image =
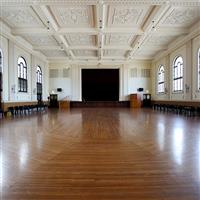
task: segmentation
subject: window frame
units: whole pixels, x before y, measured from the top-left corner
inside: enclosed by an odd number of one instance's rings
[[[40,66],[38,65],[37,64],[36,79],[36,84],[37,96],[37,100],[40,101],[42,100],[42,92],[43,94],[42,85],[43,87],[42,80],[42,70]]]
[[[157,71],[157,94],[164,94],[165,92],[165,68],[163,64],[160,64]],[[164,87],[163,91],[159,91],[159,86],[160,86],[163,85],[163,89]],[[163,80],[160,80],[161,79]]]
[[[184,91],[184,60],[182,56],[181,55],[177,55],[177,57],[176,55],[173,61],[172,76],[172,92],[175,93],[183,93]],[[180,58],[182,59],[182,63],[181,63],[176,61]],[[180,89],[177,88],[180,87]],[[179,64],[180,63],[180,67]]]
[[[27,75],[28,77],[27,68],[27,63],[24,57],[23,56],[19,56],[18,59],[18,64],[17,62],[18,66],[18,92],[20,92],[27,93],[28,91],[28,79]],[[24,60],[22,61],[24,62],[20,62],[20,59]]]
[[[197,91],[200,92],[200,47],[198,48],[197,57]]]
[[[0,49],[0,73],[4,74],[3,73],[3,53],[1,47]]]
[[[0,47],[0,109],[2,107],[3,95],[3,61],[4,63],[3,52],[1,48]]]

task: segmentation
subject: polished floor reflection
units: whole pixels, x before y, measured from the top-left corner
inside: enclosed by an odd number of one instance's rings
[[[200,117],[190,117],[180,116],[173,114],[160,113],[149,109],[136,109],[132,110],[125,108],[86,108],[84,109],[73,109],[66,111],[59,111],[53,110],[43,114],[16,118],[9,118],[0,120],[0,200],[27,200],[31,199],[38,200],[62,199],[107,200],[127,199],[134,200],[200,200]]]

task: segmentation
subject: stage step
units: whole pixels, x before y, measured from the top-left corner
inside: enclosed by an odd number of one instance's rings
[[[129,101],[93,101],[83,102],[77,101],[74,101],[70,102],[70,107],[74,108],[77,107],[82,107],[80,108],[85,107],[129,107],[130,105]]]

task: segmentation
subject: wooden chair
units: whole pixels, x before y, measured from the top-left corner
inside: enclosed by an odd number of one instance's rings
[[[2,118],[4,117],[4,113],[2,109],[0,109],[0,114]]]

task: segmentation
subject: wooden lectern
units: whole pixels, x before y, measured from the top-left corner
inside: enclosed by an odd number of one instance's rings
[[[133,108],[140,108],[141,106],[141,98],[140,94],[130,94],[130,107]]]
[[[69,109],[70,107],[70,102],[68,98],[66,97],[64,98],[63,99],[59,101],[59,108],[62,109]]]
[[[70,108],[70,101],[61,100],[60,102],[59,100],[59,108],[62,109],[66,109]]]

